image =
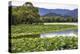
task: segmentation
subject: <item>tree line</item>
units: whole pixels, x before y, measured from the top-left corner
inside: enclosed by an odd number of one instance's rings
[[[44,17],[40,17],[43,23],[44,22],[78,22],[78,19],[76,18],[74,18],[70,16],[68,16],[65,18],[62,16],[50,16],[52,17],[48,16],[50,17],[46,16]]]

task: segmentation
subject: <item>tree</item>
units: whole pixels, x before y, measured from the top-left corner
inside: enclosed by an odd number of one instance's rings
[[[26,3],[24,4],[26,5],[15,7],[12,8],[12,13],[11,17],[12,15],[11,19],[11,23],[14,24],[22,24],[22,23],[26,24],[39,23],[40,21],[40,17],[38,13],[38,8],[37,7],[33,7],[32,3],[29,3],[30,2]],[[28,6],[27,5],[28,3]],[[30,4],[30,7],[29,5]],[[13,21],[13,19],[14,19],[14,20]]]

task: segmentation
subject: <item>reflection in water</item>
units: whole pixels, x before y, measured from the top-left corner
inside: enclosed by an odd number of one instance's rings
[[[78,36],[78,30],[68,30],[64,31],[61,31],[48,33],[42,34],[39,36],[42,38],[49,37],[62,36]]]

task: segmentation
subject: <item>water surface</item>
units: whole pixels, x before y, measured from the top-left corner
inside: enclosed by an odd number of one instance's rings
[[[68,30],[55,32],[47,33],[40,34],[41,39],[42,38],[46,37],[50,37],[61,36],[76,36],[77,38],[78,34],[78,30],[77,29],[75,30]]]

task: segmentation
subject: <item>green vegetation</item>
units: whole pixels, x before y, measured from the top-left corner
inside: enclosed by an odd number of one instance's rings
[[[11,25],[22,24],[26,24],[39,23],[40,19],[39,20],[40,17],[38,13],[38,8],[36,7],[31,7],[33,6],[29,7],[27,5],[26,3],[26,5],[15,7],[13,6],[11,10],[11,14],[12,12],[11,17]]]
[[[73,29],[77,29],[77,26],[73,25],[31,25],[21,24],[23,25],[19,25],[13,26],[15,25],[11,26],[11,33],[12,37],[14,37],[19,36],[17,37],[22,36],[28,36],[32,35],[37,36],[33,34],[38,34],[44,33],[53,32],[65,30]],[[39,36],[40,35],[38,35],[38,36]]]
[[[77,49],[78,47],[78,41],[77,37],[72,36],[74,37],[66,37],[68,36],[64,37],[63,36],[57,37],[58,36],[51,38],[23,38],[15,39],[11,39],[11,50],[10,48],[11,52],[15,53],[16,52],[28,52],[41,51],[49,51],[58,50],[71,49]]]
[[[79,20],[76,18],[74,18],[70,16],[66,16],[66,18],[65,18],[62,16],[41,16],[39,15],[39,11],[38,7],[33,7],[33,6],[29,1],[28,3],[24,3],[26,4],[22,6],[13,6],[11,10],[11,14],[12,12],[10,19],[11,17],[11,25],[24,24],[31,24],[35,23],[35,24],[47,22],[77,22]],[[30,7],[26,5],[30,3],[32,5]]]
[[[42,22],[78,22],[78,19],[76,18],[74,18],[70,16],[66,16],[65,18],[62,16],[42,16],[40,17]]]
[[[77,44],[78,40],[77,37],[66,37],[68,36],[62,37],[63,36],[57,37],[58,36],[51,38],[39,38],[41,33],[55,32],[58,31],[68,30],[73,29],[71,30],[76,29],[77,29],[77,26],[73,25],[57,25],[59,24],[55,25],[43,25],[44,22],[60,22],[64,21],[64,18],[57,16],[51,17],[53,18],[47,17],[41,17],[38,12],[39,12],[37,7],[32,7],[34,6],[30,3],[28,3],[30,2],[26,3],[22,6],[15,7],[13,6],[11,10],[12,13],[10,19],[12,20],[8,23],[11,23],[9,24],[11,27],[11,31],[10,29],[11,33],[11,37],[10,34],[9,32],[9,34],[10,40],[9,38],[10,42],[8,43],[12,46],[9,46],[12,48],[9,48],[10,52],[14,52],[12,53],[19,52],[26,52],[41,51],[49,51],[58,50],[71,49],[75,49],[79,48],[77,46],[78,42]],[[68,17],[66,22],[73,22],[71,17],[69,19]],[[26,4],[30,4],[32,5],[24,5]],[[74,20],[77,22],[77,19]],[[11,8],[10,6],[9,8]]]

